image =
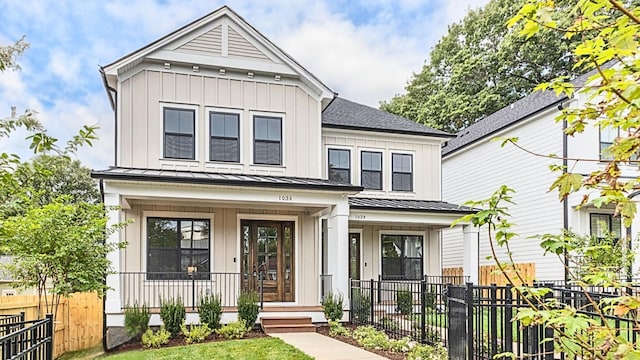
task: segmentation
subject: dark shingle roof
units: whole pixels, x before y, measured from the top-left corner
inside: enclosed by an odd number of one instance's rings
[[[353,102],[337,96],[322,112],[322,127],[338,128],[367,131],[407,134],[424,136],[447,137],[445,138],[454,137],[455,135],[428,127],[405,118],[371,107]]]
[[[95,178],[118,180],[182,183],[216,185],[225,185],[251,187],[283,188],[290,189],[308,189],[330,191],[336,191],[357,192],[362,191],[362,187],[322,179],[260,175],[211,173],[188,171],[123,168],[119,167],[96,171],[92,171],[91,176]]]
[[[403,199],[358,198],[354,197],[349,198],[350,207],[354,209],[377,210],[404,211],[435,212],[441,213],[444,212],[448,213],[465,214],[472,213],[476,211],[472,208],[440,201],[417,200]]]
[[[536,91],[525,97],[509,105],[465,128],[458,132],[455,138],[448,141],[442,149],[442,154],[444,158],[448,155],[499,131],[530,117],[535,114],[558,105],[568,97],[564,96],[556,96],[554,92],[549,90],[545,91]],[[570,82],[577,87],[582,86],[590,76],[594,74],[595,70],[589,72],[579,76]],[[601,66],[607,68],[613,65],[612,61]]]

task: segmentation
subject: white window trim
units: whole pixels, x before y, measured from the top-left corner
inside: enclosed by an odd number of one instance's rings
[[[206,151],[205,162],[209,164],[218,164],[223,165],[226,167],[238,167],[238,169],[242,169],[244,152],[243,145],[244,138],[243,137],[243,119],[244,111],[240,109],[217,107],[209,107],[205,107],[205,132],[206,136],[205,145]],[[239,162],[231,162],[215,161],[210,159],[210,145],[211,139],[210,128],[210,112],[238,114],[239,118],[238,130],[239,152]]]
[[[416,188],[416,155],[415,151],[395,150],[390,150],[388,159],[389,163],[389,170],[388,174],[389,180],[389,191],[396,194],[416,194]],[[412,191],[403,191],[393,190],[393,154],[406,155],[411,155],[412,159]]]
[[[338,150],[348,150],[350,155],[350,183],[355,185],[355,166],[356,162],[354,158],[355,152],[352,146],[331,145],[327,145],[325,150],[325,154],[324,169],[325,167],[324,176],[327,179],[329,179],[329,151],[333,149]]]
[[[363,147],[358,149],[358,153],[357,166],[358,182],[355,184],[362,186],[362,152],[374,152],[381,153],[381,173],[382,189],[363,189],[363,193],[372,193],[379,194],[385,192],[387,188],[388,184],[388,180],[385,175],[385,171],[388,164],[385,164],[386,154],[387,153],[386,149],[378,148],[367,148]]]
[[[147,234],[147,218],[152,217],[168,218],[191,219],[196,219],[209,220],[210,222],[209,265],[209,273],[213,272],[214,246],[214,213],[189,212],[169,211],[143,211],[141,229],[142,237],[141,252],[140,271],[146,274],[147,270],[148,243]],[[144,282],[152,283],[166,280],[147,280],[146,275],[145,276]],[[183,280],[174,280],[178,282]]]
[[[301,236],[298,216],[284,215],[253,214],[243,213],[238,213],[236,226],[237,230],[236,249],[236,272],[241,274],[241,255],[242,257],[241,240],[242,233],[241,224],[242,220],[254,220],[277,221],[289,221],[294,223],[294,253],[295,259],[294,263],[295,269],[295,300],[292,302],[269,302],[268,305],[271,306],[298,305],[300,297],[300,265],[300,240]]]
[[[200,158],[201,136],[197,135],[200,133],[200,107],[197,105],[181,103],[163,102],[159,102],[160,110],[160,126],[161,128],[159,145],[160,143],[159,155],[160,153],[160,160],[174,162],[197,162]],[[165,133],[164,124],[164,108],[175,108],[195,111],[194,116],[194,159],[184,159],[166,158],[164,152],[164,137]]]
[[[350,233],[348,234],[355,233],[359,234],[360,238],[359,256],[360,258],[360,279],[363,280],[364,278],[364,264],[363,260],[364,258],[363,247],[364,249],[363,242],[363,229],[361,228],[350,228],[348,232]],[[349,247],[350,245],[350,238],[349,240]]]
[[[428,238],[427,235],[429,231],[413,231],[391,230],[378,230],[378,239],[377,243],[378,251],[378,274],[381,279],[382,275],[382,250],[381,243],[383,235],[419,235],[423,237],[422,244],[422,250],[423,272],[424,274],[425,262],[425,258],[426,254],[425,249],[426,249],[425,242]]]
[[[286,150],[285,138],[286,130],[286,118],[285,113],[279,112],[250,111],[249,114],[249,138],[250,166],[254,167],[275,168],[286,168],[286,163],[285,158]],[[254,119],[256,116],[277,117],[281,119],[281,164],[277,165],[261,164],[256,164],[254,157]]]

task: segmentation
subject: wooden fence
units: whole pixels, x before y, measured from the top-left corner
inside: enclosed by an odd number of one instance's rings
[[[101,342],[103,333],[103,301],[94,293],[78,293],[69,298],[62,298],[54,326],[54,356],[58,357],[67,352],[85,349],[97,345]],[[26,320],[33,320],[37,318],[38,304],[38,296],[26,295],[24,296],[0,296],[0,314],[18,314],[24,310]]]
[[[495,284],[501,286],[507,285],[507,280],[504,274],[500,273],[497,265],[484,265],[479,267],[479,285],[488,285]],[[516,285],[521,285],[521,281],[517,280],[516,271],[517,271],[527,284],[531,285],[536,273],[535,268],[535,263],[520,263],[515,265],[515,272],[512,266],[507,272],[511,279],[515,280]],[[453,267],[451,268],[442,268],[442,276],[463,276],[463,267]]]

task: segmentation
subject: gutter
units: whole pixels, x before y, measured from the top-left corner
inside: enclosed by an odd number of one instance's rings
[[[117,109],[117,90],[109,85],[107,80],[105,71],[103,66],[99,66],[99,70],[103,83],[104,88],[107,93],[111,107],[114,113],[114,166],[117,166],[118,152],[118,148],[117,144],[118,134]]]
[[[563,118],[562,129],[562,165],[563,165],[562,169],[563,174],[567,174],[568,160],[568,136],[565,131],[568,125],[567,120]],[[563,228],[566,233],[569,229],[569,208],[568,197],[565,197],[562,202],[563,212]],[[565,246],[563,257],[564,255],[564,278],[566,283],[570,280],[569,267],[569,261],[568,252]],[[558,110],[562,110],[566,103],[561,102],[558,106]]]

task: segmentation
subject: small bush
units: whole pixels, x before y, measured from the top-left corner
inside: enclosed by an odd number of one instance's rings
[[[397,290],[396,293],[397,310],[403,315],[410,315],[413,311],[413,300],[412,293],[408,290]]]
[[[322,303],[324,314],[326,319],[333,321],[338,321],[342,319],[343,315],[343,308],[344,302],[343,295],[339,293],[334,294],[330,292],[323,297]]]
[[[223,326],[219,329],[215,330],[215,333],[222,337],[226,339],[239,339],[243,338],[247,331],[247,326],[244,320],[239,320],[234,322],[231,322]]]
[[[150,317],[149,311],[145,303],[140,307],[137,302],[132,306],[127,306],[125,310],[125,316],[124,325],[127,332],[132,337],[137,340],[140,339],[140,336],[147,331]]]
[[[392,318],[388,316],[385,316],[379,319],[380,323],[384,330],[389,330],[387,331],[395,332],[399,330],[399,327],[397,322]]]
[[[151,348],[158,348],[162,345],[168,344],[171,334],[162,326],[160,330],[154,333],[151,329],[146,330],[146,331],[142,336],[142,343],[144,347]]]
[[[423,294],[423,301],[427,309],[435,309],[436,307],[436,294],[434,289],[430,286],[429,290]]]
[[[371,349],[388,350],[390,347],[390,342],[388,336],[384,332],[376,330],[373,326],[362,326],[354,330],[353,337],[363,348],[367,349]]]
[[[410,338],[408,337],[404,337],[406,338],[395,340],[391,339],[390,341],[389,339],[389,350],[393,352],[408,352],[410,349]]]
[[[218,295],[208,294],[200,297],[198,305],[198,311],[201,324],[207,324],[210,329],[214,330],[220,328],[220,322],[222,311],[220,296]]]
[[[247,329],[253,328],[257,319],[259,313],[258,296],[256,292],[252,291],[242,291],[238,297],[237,301],[237,305],[238,315],[241,320],[244,320]]]
[[[175,299],[163,300],[161,302],[160,316],[164,325],[166,329],[171,335],[171,337],[175,337],[180,331],[181,324],[185,321],[186,315],[185,308],[180,297]]]
[[[184,322],[181,325],[181,330],[184,335],[186,339],[187,344],[203,342],[209,335],[211,335],[212,331],[207,324],[196,325],[192,325],[189,327],[186,326]]]
[[[426,345],[416,345],[409,351],[408,355],[407,360],[447,360],[448,356],[446,348],[439,345],[434,346]]]
[[[369,318],[371,313],[370,297],[358,290],[353,292],[352,306],[353,310],[353,319],[357,322],[366,322],[370,320]]]
[[[338,321],[328,320],[329,326],[329,335],[332,336],[351,336],[351,335],[350,331],[346,328]]]

